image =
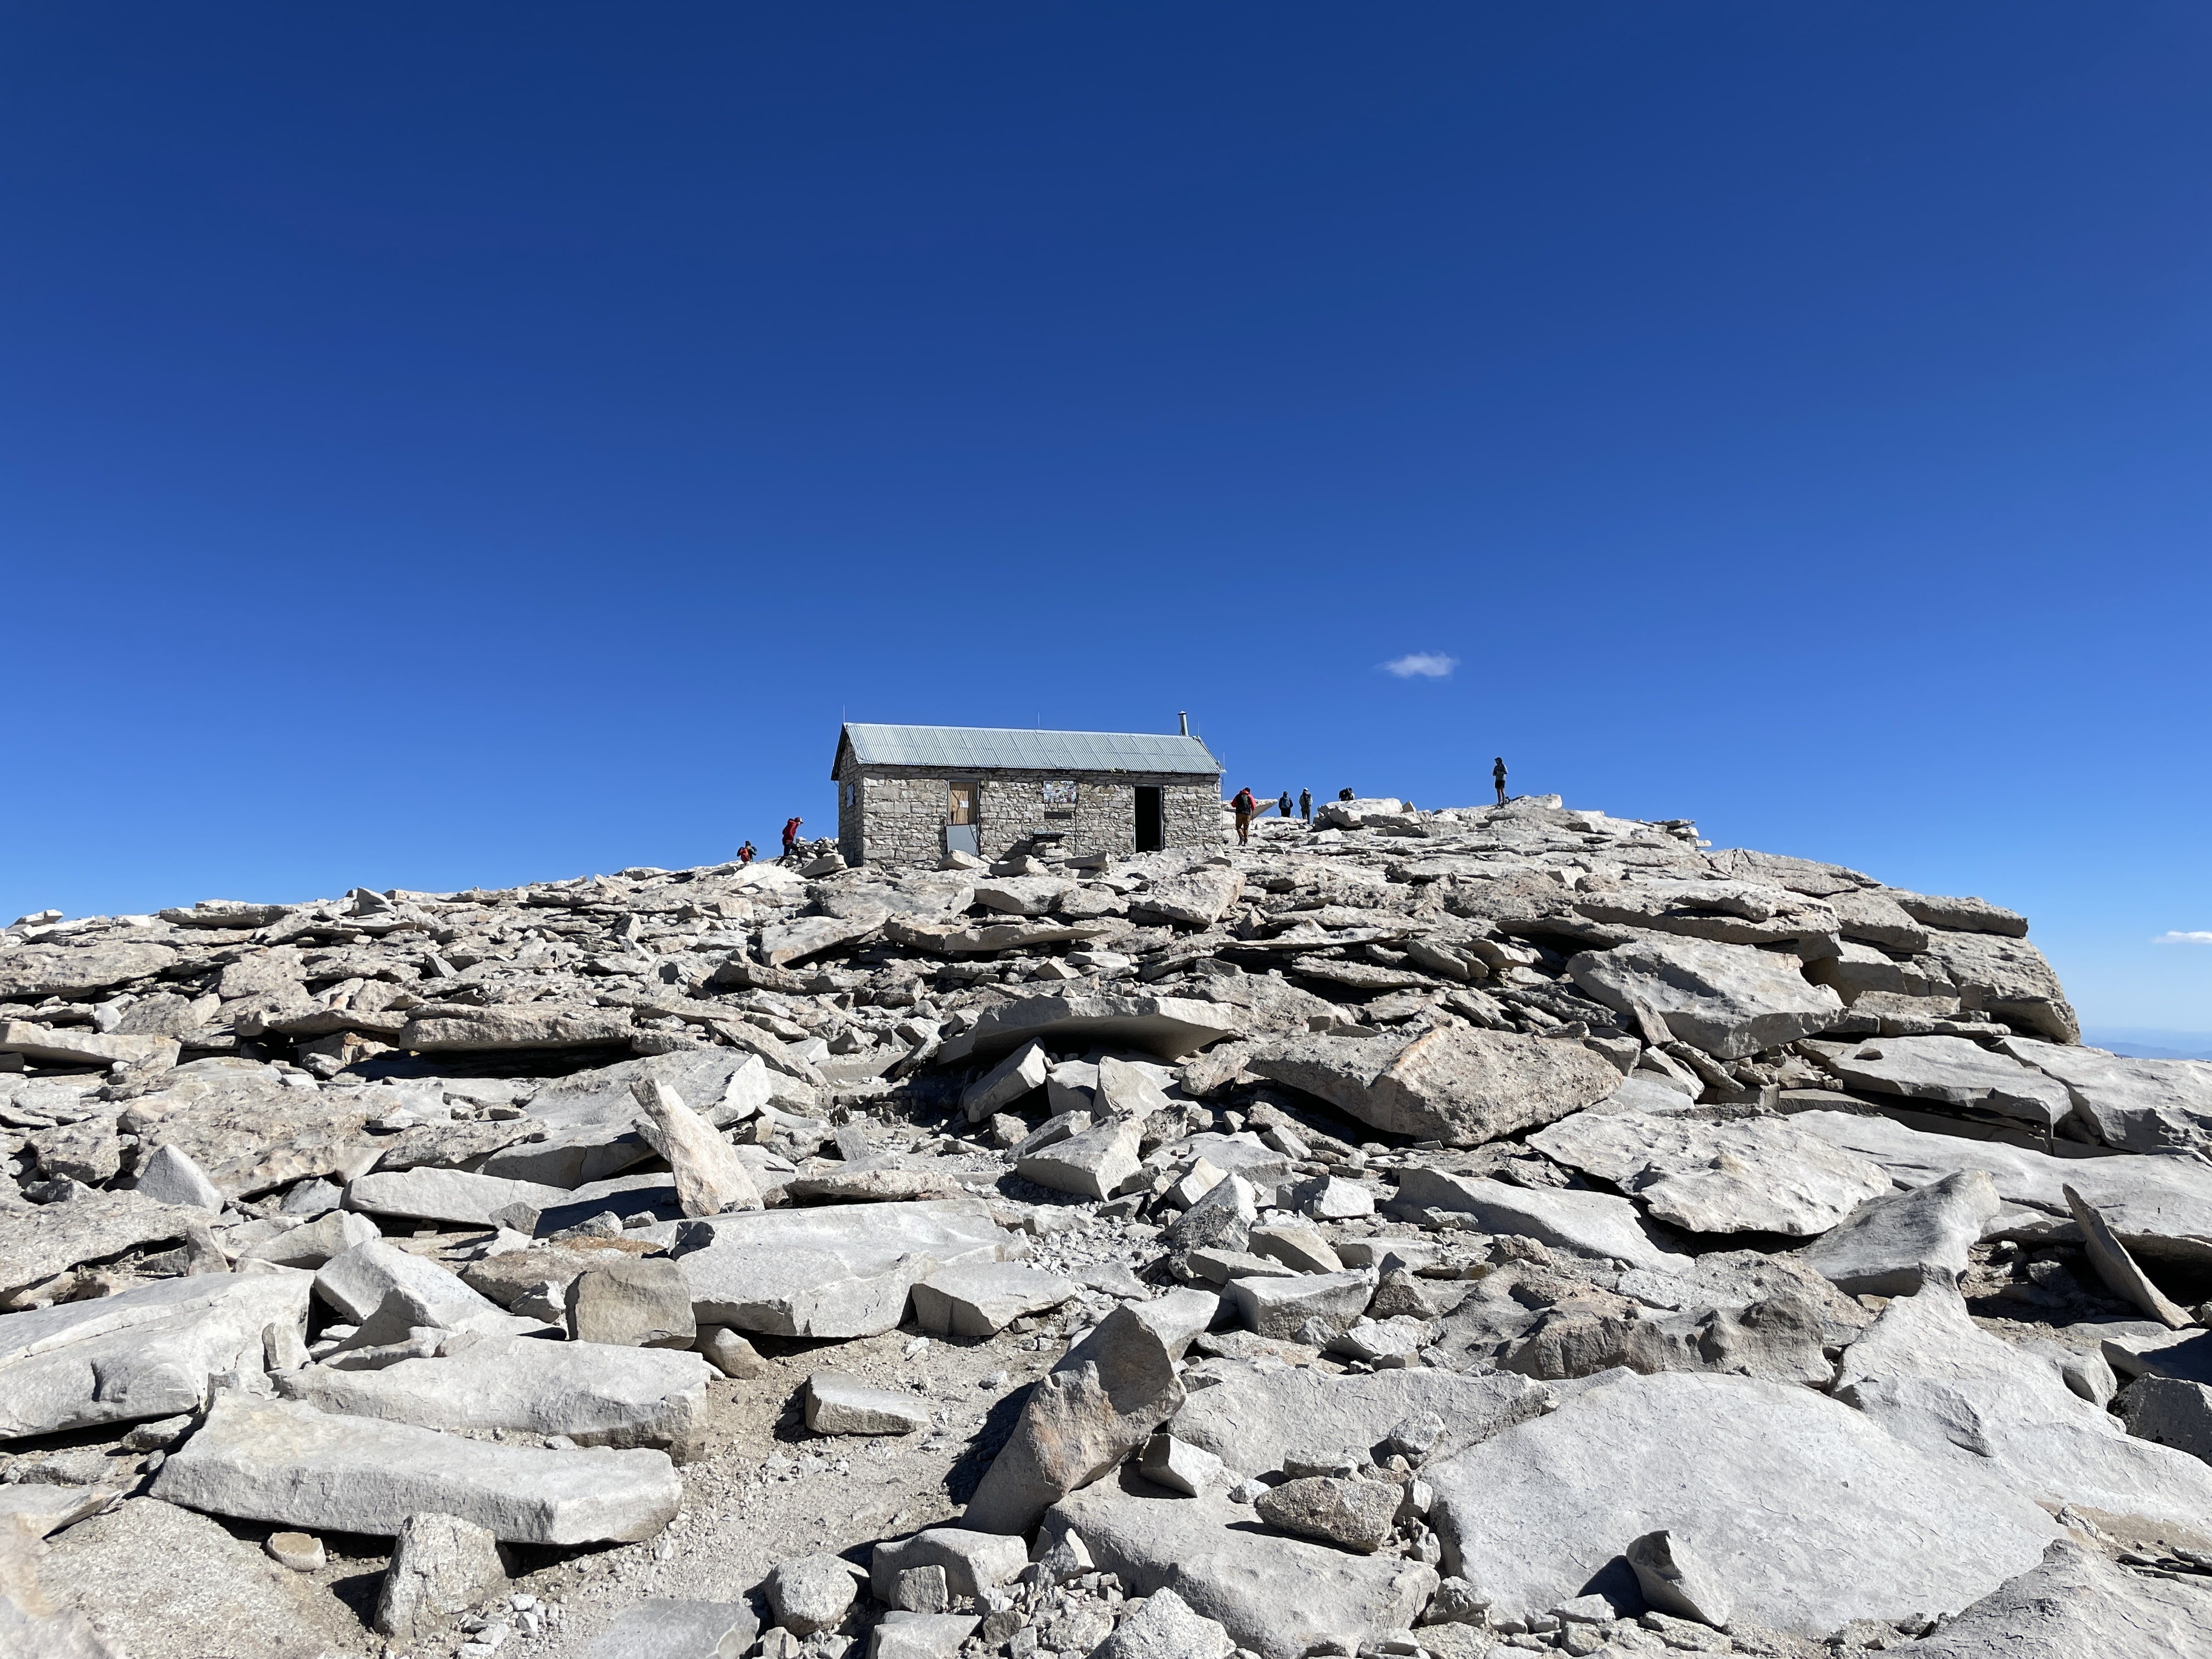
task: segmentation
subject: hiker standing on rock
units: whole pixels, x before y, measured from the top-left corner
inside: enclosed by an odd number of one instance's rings
[[[1497,796],[1497,805],[1502,806],[1507,804],[1507,768],[1501,756],[1495,759],[1492,775]]]
[[[782,830],[782,856],[785,861],[789,861],[795,856],[799,830],[804,818],[795,816],[787,821]]]
[[[753,843],[748,839],[738,850],[737,855],[738,862],[742,866],[750,865],[757,854]]]
[[[1290,793],[1286,788],[1282,793],[1278,803],[1279,817],[1285,820],[1289,820],[1292,815],[1292,803]]]
[[[1301,788],[1298,799],[1300,817],[1302,821],[1310,824],[1312,817],[1312,798],[1310,789]]]
[[[1248,844],[1251,821],[1261,809],[1249,787],[1241,788],[1231,802],[1237,838],[1240,844]]]

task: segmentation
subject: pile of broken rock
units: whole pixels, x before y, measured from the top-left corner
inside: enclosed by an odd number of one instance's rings
[[[26,917],[0,944],[0,1651],[50,1656],[1206,1656],[1602,1654],[2212,1654],[2212,1067],[2093,1051],[2019,915],[1797,859],[1709,848],[1688,823],[1644,824],[1537,800],[1425,813],[1386,799],[1331,803],[1312,829],[1262,820],[1251,845],[1089,859],[1045,848],[923,871],[759,864],[285,906],[218,901],[140,917]]]

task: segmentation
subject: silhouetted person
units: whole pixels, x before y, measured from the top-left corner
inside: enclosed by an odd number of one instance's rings
[[[1278,803],[1279,817],[1287,821],[1292,815],[1292,803],[1290,793],[1285,789],[1282,793]]]
[[[1261,809],[1249,787],[1241,788],[1231,802],[1239,844],[1248,844],[1251,820]]]
[[[1302,788],[1298,797],[1299,814],[1302,821],[1310,824],[1312,814],[1312,798],[1310,790]]]
[[[1497,796],[1497,805],[1502,806],[1507,804],[1507,783],[1508,771],[1504,759],[1500,757],[1495,759],[1492,775]]]
[[[1340,790],[1338,799],[1344,802],[1348,802],[1356,799],[1355,793],[1352,788],[1346,787]]]

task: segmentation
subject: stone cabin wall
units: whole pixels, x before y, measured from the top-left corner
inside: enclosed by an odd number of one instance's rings
[[[1135,847],[1135,789],[1142,785],[1163,789],[1163,839],[1166,846],[1211,845],[1221,836],[1218,778],[1183,774],[1058,773],[984,769],[958,775],[980,783],[981,852],[987,859],[1002,856],[1012,845],[1038,832],[1060,831],[1071,851],[1127,856]],[[933,865],[942,856],[952,774],[908,767],[848,765],[838,778],[838,847],[848,863],[883,866]],[[1044,805],[1042,783],[1065,779],[1077,783],[1077,803],[1073,808]]]

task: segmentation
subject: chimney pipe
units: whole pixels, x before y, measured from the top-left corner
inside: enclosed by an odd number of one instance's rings
[[[1189,735],[1188,720],[1187,711],[1179,711],[1180,734],[1185,737]]]

